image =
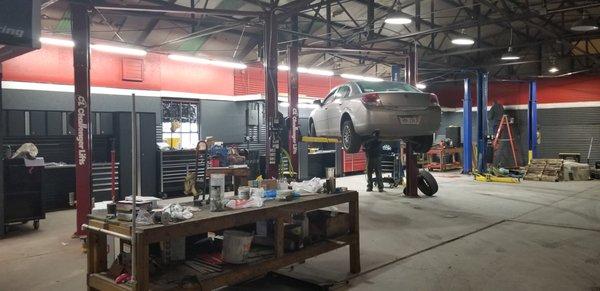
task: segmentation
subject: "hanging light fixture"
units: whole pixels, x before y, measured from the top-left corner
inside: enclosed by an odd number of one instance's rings
[[[501,56],[501,60],[519,60],[520,58],[521,57],[513,53],[512,48],[512,30],[511,28],[510,35],[509,46],[507,52]]]
[[[402,25],[403,24],[409,24],[413,21],[412,20],[407,14],[401,12],[401,5],[399,0],[398,3],[398,7],[397,11],[392,13],[388,15],[384,21],[385,23],[390,24]]]
[[[553,74],[558,72],[560,70],[555,66],[551,66],[553,67],[550,67],[548,71]]]
[[[570,28],[572,31],[579,32],[587,32],[597,30],[599,29],[598,23],[596,22],[583,12],[582,17],[582,18],[574,23]]]
[[[474,39],[473,39],[469,37],[464,33],[464,29],[462,29],[461,32],[460,36],[456,37],[451,40],[452,43],[458,45],[472,45],[475,43]]]
[[[423,90],[427,88],[427,85],[424,83],[417,83],[416,86],[417,89]]]

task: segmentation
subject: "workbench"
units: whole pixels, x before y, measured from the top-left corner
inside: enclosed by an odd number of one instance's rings
[[[200,285],[196,290],[210,290],[224,286],[230,286],[265,274],[345,246],[349,246],[349,256],[350,272],[360,273],[359,226],[359,217],[358,194],[355,190],[337,194],[317,194],[299,197],[291,201],[266,201],[263,207],[211,212],[205,207],[200,211],[194,213],[194,217],[188,220],[168,225],[157,224],[137,227],[136,236],[137,244],[135,264],[137,269],[137,284],[116,284],[107,274],[107,231],[116,233],[123,239],[131,236],[131,223],[115,220],[106,220],[104,214],[98,213],[89,216],[89,225],[99,230],[88,229],[87,246],[87,278],[88,290],[178,290],[182,288],[173,282],[168,287],[159,282],[161,278],[149,278],[149,245],[153,243],[228,229],[272,218],[275,222],[273,255],[256,262],[239,265],[225,265],[222,272],[201,275],[196,273]],[[291,214],[300,213],[345,203],[349,203],[349,234],[315,243],[293,252],[284,252],[284,222]],[[162,274],[159,276],[184,276],[182,268],[173,267],[168,269],[171,274]],[[187,268],[187,272],[193,271]]]
[[[427,153],[427,163],[424,167],[431,171],[437,170],[442,171],[447,171],[462,168],[461,159],[462,161],[462,147],[457,147],[433,146]],[[434,157],[438,157],[439,162],[434,162]],[[450,157],[450,162],[445,161],[447,157]]]

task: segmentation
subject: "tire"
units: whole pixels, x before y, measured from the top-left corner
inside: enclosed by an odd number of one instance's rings
[[[406,142],[411,143],[414,152],[417,153],[425,153],[429,151],[433,144],[433,135],[427,135],[423,136],[416,136],[410,137],[406,139]]]
[[[418,175],[417,178],[417,185],[418,189],[426,195],[429,196],[433,196],[438,190],[438,186],[437,182],[433,176],[430,172],[424,170],[420,170]]]
[[[345,150],[349,153],[356,153],[360,150],[361,144],[361,138],[357,135],[355,131],[351,120],[348,119],[343,121],[341,129],[342,145]]]
[[[313,121],[311,119],[309,127],[309,136],[314,137],[316,137],[316,131],[315,126]]]

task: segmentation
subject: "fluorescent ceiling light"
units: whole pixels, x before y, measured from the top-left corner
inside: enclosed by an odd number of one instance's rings
[[[509,46],[507,53],[503,54],[501,57],[502,60],[519,60],[520,58],[521,57],[513,53],[512,52],[512,47]]]
[[[388,24],[395,24],[399,25],[404,24],[409,24],[413,21],[407,15],[400,13],[397,12],[390,15],[386,18],[384,22]]]
[[[57,46],[66,47],[74,47],[75,45],[73,41],[68,39],[61,39],[44,37],[40,37],[40,42],[44,44]]]
[[[299,73],[304,73],[316,75],[329,76],[333,76],[335,72],[326,70],[310,68],[299,67],[298,70]]]
[[[145,50],[141,49],[126,47],[108,45],[100,44],[92,44],[90,47],[95,50],[108,53],[120,54],[122,55],[137,56],[141,57],[146,56],[147,52]]]
[[[459,45],[472,45],[476,42],[472,39],[467,37],[458,37],[460,38],[455,38],[450,41],[454,44]]]
[[[548,69],[550,70],[547,70],[551,73],[556,73],[560,70],[556,67],[554,66]]]
[[[327,76],[333,76],[334,72],[326,70],[310,68],[300,67],[296,70],[300,73],[304,73],[309,74]],[[283,71],[289,71],[290,67],[286,65],[278,65],[278,70]]]
[[[248,66],[242,63],[229,62],[227,61],[211,60],[203,58],[181,55],[171,54],[167,57],[172,60],[186,62],[190,63],[203,64],[212,65],[222,67],[238,69],[244,69]]]
[[[581,32],[587,32],[592,31],[600,29],[599,28],[598,24],[590,18],[588,16],[584,15],[581,19],[574,23],[570,28],[572,31]]]
[[[379,82],[383,81],[383,79],[375,77],[364,76],[352,74],[341,74],[340,76],[343,78],[348,79],[365,81],[374,82]]]
[[[416,86],[416,88],[422,90],[427,88],[426,84],[422,83],[417,83]]]

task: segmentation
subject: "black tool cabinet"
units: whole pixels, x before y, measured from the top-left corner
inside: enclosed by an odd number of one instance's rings
[[[4,160],[4,227],[9,224],[16,223],[25,223],[33,220],[35,229],[39,229],[39,220],[44,219],[45,215],[42,199],[42,179],[44,167],[26,167],[23,159],[19,158],[15,159]]]

